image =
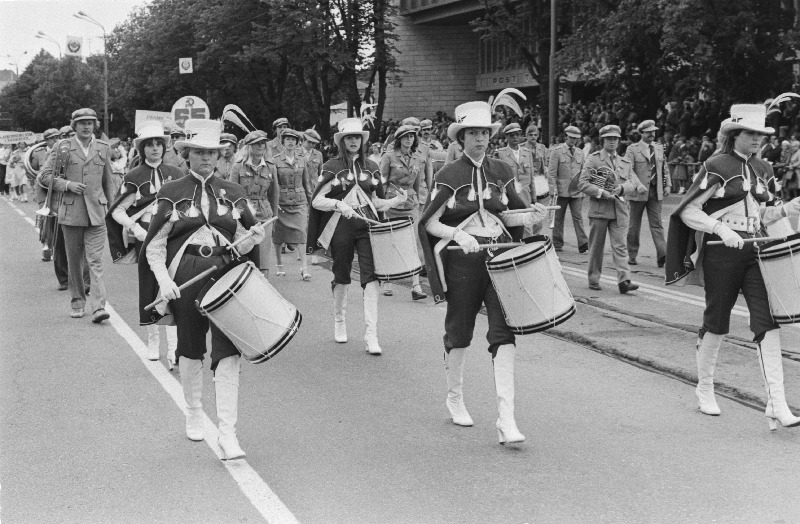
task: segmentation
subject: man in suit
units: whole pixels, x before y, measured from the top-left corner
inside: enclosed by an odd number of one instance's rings
[[[590,233],[589,238],[589,264],[588,271],[589,289],[600,290],[600,279],[602,270],[606,233],[610,233],[610,240],[613,258],[617,273],[619,291],[623,294],[639,288],[638,284],[631,282],[628,262],[626,241],[629,219],[629,212],[625,197],[635,193],[646,194],[647,190],[633,173],[630,161],[618,155],[617,150],[621,136],[621,129],[615,125],[605,125],[599,132],[602,148],[589,156],[584,163],[579,180],[578,188],[590,197],[589,210]],[[597,184],[605,178],[605,183]]]
[[[63,192],[58,212],[58,219],[62,229],[69,270],[69,287],[71,295],[72,318],[83,318],[87,300],[83,282],[84,262],[89,264],[91,279],[91,300],[92,322],[100,323],[110,317],[105,310],[106,292],[103,280],[102,253],[107,240],[105,218],[114,190],[110,145],[97,139],[93,135],[99,124],[95,110],[84,108],[72,112],[71,126],[77,135],[58,143],[49,156],[42,170],[42,183],[48,187],[52,184],[54,189]],[[54,173],[59,155],[66,165],[63,178]]]
[[[569,208],[575,230],[580,254],[588,251],[588,238],[585,231],[582,214],[583,193],[571,181],[580,174],[584,159],[584,154],[579,145],[581,137],[581,131],[576,126],[569,126],[565,129],[566,141],[551,148],[548,165],[548,175],[551,195],[557,195],[557,205],[561,207],[556,212],[552,237],[555,250],[562,251],[564,242],[563,231],[567,208]]]
[[[627,238],[629,265],[637,265],[637,259],[640,243],[640,232],[643,214],[646,208],[650,230],[656,248],[658,268],[664,267],[666,256],[666,245],[662,220],[662,203],[664,196],[669,194],[671,187],[670,177],[664,175],[664,153],[662,145],[654,142],[655,133],[658,129],[653,120],[647,120],[637,125],[637,130],[641,135],[641,140],[629,146],[624,157],[629,160],[635,173],[642,185],[646,188],[646,192],[633,194],[629,196],[630,222]]]
[[[522,129],[518,123],[511,123],[502,130],[508,145],[497,151],[497,158],[510,165],[514,174],[516,192],[529,208],[536,194],[534,186],[534,160],[533,153],[530,149],[520,146],[526,142]],[[524,233],[525,237],[534,235],[534,228],[539,229],[538,224],[532,227],[527,227]]]
[[[266,158],[271,160],[276,155],[280,154],[283,150],[281,138],[283,130],[290,128],[290,124],[287,118],[283,117],[280,117],[273,122],[272,127],[276,134],[275,138],[268,142],[267,147],[267,154]]]

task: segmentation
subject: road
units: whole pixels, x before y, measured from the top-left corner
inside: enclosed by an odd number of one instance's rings
[[[214,442],[195,443],[185,439],[178,373],[143,359],[146,331],[137,325],[136,267],[105,264],[112,320],[99,326],[85,319],[70,319],[68,292],[58,292],[50,263],[39,262],[39,248],[32,224],[35,207],[0,198],[0,251],[2,303],[0,321],[0,517],[3,523],[81,522],[526,523],[590,523],[799,522],[800,513],[793,490],[800,478],[794,464],[800,440],[800,430],[769,431],[763,415],[764,395],[744,312],[733,316],[732,342],[724,344],[718,370],[723,416],[710,418],[697,412],[693,391],[694,341],[702,307],[702,290],[663,288],[651,242],[645,239],[636,278],[647,286],[625,297],[616,291],[611,270],[602,292],[588,291],[584,261],[571,238],[561,258],[565,277],[579,305],[576,316],[550,332],[517,338],[517,422],[528,440],[520,446],[499,446],[493,426],[496,414],[490,357],[485,348],[486,319],[480,315],[465,369],[465,397],[476,426],[467,429],[451,425],[444,404],[445,387],[441,342],[444,308],[429,301],[412,303],[407,288],[398,286],[394,297],[381,297],[379,332],[384,355],[372,358],[364,350],[360,292],[351,285],[348,318],[350,343],[333,343],[330,273],[324,266],[312,266],[312,282],[300,282],[298,262],[288,261],[287,276],[270,280],[304,315],[300,331],[288,347],[268,363],[243,366],[238,432],[247,460],[224,463],[217,458]],[[783,329],[788,400],[797,409],[800,399],[797,330]],[[214,439],[216,417],[210,372],[206,369],[204,389],[208,442]]]

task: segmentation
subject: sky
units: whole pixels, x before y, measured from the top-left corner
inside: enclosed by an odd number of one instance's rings
[[[62,54],[65,49],[67,35],[83,37],[84,55],[102,53],[103,48],[102,30],[92,23],[75,18],[73,14],[82,11],[96,20],[105,27],[106,33],[110,33],[115,26],[125,21],[133,10],[146,4],[144,0],[0,0],[0,70],[7,69],[14,71],[17,62],[20,74],[35,55],[43,48],[57,58],[59,52],[58,47],[52,41],[34,37],[40,31],[59,43]]]

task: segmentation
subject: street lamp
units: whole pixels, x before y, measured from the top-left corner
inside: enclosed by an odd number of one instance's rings
[[[43,32],[39,31],[35,36],[35,38],[38,38],[47,40],[57,45],[57,46],[59,50],[59,59],[61,59],[62,55],[61,48],[60,44],[54,39]]]
[[[21,58],[26,54],[27,54],[27,51],[25,51],[22,53],[16,58],[9,54],[5,55],[7,58],[11,59],[14,66],[15,66],[16,73],[17,79],[19,76],[18,63]]]
[[[104,132],[107,138],[109,136],[108,123],[108,81],[107,58],[107,36],[104,26],[84,12],[80,11],[72,16],[93,24],[101,28],[103,32],[104,46],[104,127]]]

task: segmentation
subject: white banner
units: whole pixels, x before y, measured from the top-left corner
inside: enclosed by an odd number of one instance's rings
[[[184,124],[187,119],[210,119],[210,112],[208,106],[202,99],[192,96],[186,96],[181,98],[173,105],[172,110],[173,118],[177,125],[183,128]]]
[[[192,58],[179,58],[179,74],[188,74],[193,73],[193,63]]]
[[[135,129],[137,133],[140,127],[144,122],[151,121],[158,121],[163,122],[173,119],[172,114],[173,113],[167,112],[144,110],[135,110]]]
[[[36,135],[32,132],[22,132],[4,131],[0,131],[0,144],[4,145],[15,144],[22,142],[28,143],[32,143],[36,141]]]
[[[74,56],[81,57],[83,49],[83,37],[67,36],[65,56]]]

